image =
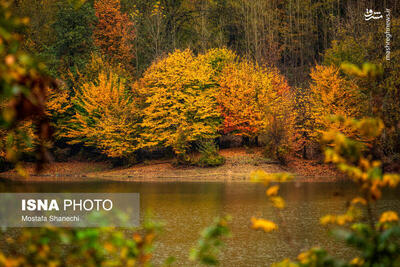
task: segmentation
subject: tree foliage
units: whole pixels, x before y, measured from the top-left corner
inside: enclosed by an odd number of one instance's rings
[[[75,96],[73,101],[76,106],[76,112],[73,116],[70,122],[70,126],[64,137],[71,138],[70,143],[82,143],[86,146],[96,147],[103,153],[110,157],[129,157],[137,149],[138,141],[139,113],[137,109],[135,100],[132,95],[125,90],[124,80],[119,77],[111,68],[109,71],[104,70],[100,72],[96,80],[83,83],[80,87],[75,88]]]
[[[134,25],[127,14],[122,13],[121,8],[120,0],[96,0],[94,4],[95,12],[98,21],[94,30],[94,43],[99,48],[103,55],[114,64],[121,64],[127,69],[132,68],[132,61],[134,58],[133,40],[135,39]]]
[[[246,60],[241,61],[229,64],[222,70],[221,74],[217,79],[219,87],[217,95],[217,100],[223,119],[222,134],[233,134],[255,138],[262,137],[267,148],[266,151],[269,157],[278,159],[283,161],[289,151],[293,149],[295,133],[294,128],[294,122],[293,99],[291,90],[285,79],[276,68],[270,67],[262,67],[257,64]]]
[[[9,2],[2,2],[0,5],[0,65],[0,103],[1,111],[0,115],[1,153],[9,162],[15,163],[19,160],[21,152],[35,150],[38,163],[37,167],[40,169],[43,163],[49,160],[49,156],[46,149],[46,143],[50,138],[52,133],[48,119],[45,112],[47,89],[50,87],[56,88],[56,84],[46,73],[44,65],[35,60],[32,56],[28,54],[21,49],[21,36],[18,32],[24,29],[29,20],[20,18],[13,15],[11,11]],[[34,135],[38,136],[36,145],[31,144]]]
[[[217,96],[217,100],[224,118],[223,127],[223,133],[230,133],[241,134],[249,136],[254,136],[258,134],[263,126],[264,122],[263,117],[264,105],[267,101],[261,97],[269,97],[266,92],[272,87],[271,82],[258,66],[254,66],[252,63],[244,61],[237,65],[230,65],[228,68],[224,69],[219,81],[221,88]]]
[[[313,125],[313,135],[316,139],[314,140],[319,140],[322,131],[334,127],[340,127],[337,125],[335,126],[333,122],[328,119],[330,115],[335,115],[342,116],[347,118],[352,117],[358,117],[362,114],[363,106],[363,96],[356,84],[352,81],[348,80],[341,76],[339,68],[332,66],[322,66],[318,65],[312,70],[311,75],[312,81],[310,85],[310,90],[312,95],[311,102],[311,110]],[[346,132],[350,135],[350,131]]]
[[[47,46],[48,48],[45,53],[48,60],[50,70],[54,73],[62,76],[71,71],[74,73],[79,69],[83,69],[90,58],[91,52],[95,49],[92,36],[96,18],[94,13],[94,9],[90,2],[72,1],[62,1],[57,3],[58,9],[55,20],[52,26],[54,33],[55,41]]]
[[[181,158],[185,158],[191,142],[197,141],[203,139],[208,139],[217,137],[220,123],[220,115],[217,109],[215,98],[215,85],[211,79],[212,72],[212,68],[210,64],[199,64],[200,62],[193,54],[190,50],[181,51],[177,50],[166,57],[154,63],[144,74],[135,87],[137,91],[142,98],[143,112],[143,121],[141,124],[143,131],[141,138],[141,147],[155,147],[159,146],[172,147],[175,153]]]

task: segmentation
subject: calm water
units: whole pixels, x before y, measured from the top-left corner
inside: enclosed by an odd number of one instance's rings
[[[178,260],[177,265],[185,266],[192,265],[187,259],[190,248],[194,246],[201,230],[211,222],[215,216],[230,214],[234,218],[231,224],[232,238],[228,240],[222,258],[223,266],[267,266],[273,262],[289,257],[294,257],[299,251],[315,246],[323,246],[341,257],[350,257],[354,252],[345,248],[341,243],[330,237],[326,230],[318,225],[319,217],[325,214],[343,212],[347,201],[357,193],[356,187],[349,183],[287,183],[281,186],[281,195],[287,200],[287,208],[283,212],[286,228],[290,235],[282,231],[275,233],[265,233],[250,229],[250,218],[254,216],[278,220],[275,212],[267,203],[263,185],[247,183],[131,183],[105,182],[81,183],[21,183],[9,182],[0,180],[0,192],[140,192],[142,215],[147,210],[151,210],[156,218],[166,223],[165,229],[158,241],[155,256],[158,262],[170,256],[175,256]],[[400,211],[400,203],[399,192],[384,192],[384,198],[377,209],[381,210],[392,209]],[[292,240],[292,245],[288,243],[288,238]]]

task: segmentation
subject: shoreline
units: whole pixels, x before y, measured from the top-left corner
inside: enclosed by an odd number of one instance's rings
[[[101,181],[120,182],[250,182],[250,172],[261,169],[269,173],[289,172],[295,175],[295,181],[300,182],[331,182],[345,180],[343,176],[338,173],[330,166],[311,160],[305,160],[294,158],[290,159],[287,165],[284,166],[263,157],[260,148],[250,152],[240,148],[236,149],[226,149],[219,151],[226,159],[226,163],[221,166],[209,168],[204,168],[193,166],[178,167],[174,166],[172,160],[154,160],[127,167],[119,167],[113,168],[110,163],[104,162],[83,162],[79,161],[69,162],[56,162],[51,164],[40,174],[34,174],[33,170],[34,168],[33,164],[26,164],[25,169],[31,175],[28,177],[19,176],[15,171],[9,171],[0,173],[0,179],[12,182],[58,182],[62,183],[73,182],[97,182]]]
[[[46,184],[44,183],[53,184],[61,183],[64,184],[71,184],[78,183],[76,184],[91,183],[159,183],[238,183],[249,184],[254,183],[249,179],[238,180],[218,179],[209,180],[205,179],[182,179],[174,177],[170,177],[157,179],[126,179],[125,177],[113,178],[109,178],[105,177],[103,178],[85,179],[78,177],[70,178],[72,177],[54,177],[36,176],[36,178],[22,179],[16,179],[13,177],[0,176],[0,182],[10,183],[33,184]],[[300,184],[307,183],[341,183],[352,182],[348,179],[326,179],[326,177],[313,177],[313,179],[309,179],[302,177],[295,177],[295,179],[283,183],[296,183]]]

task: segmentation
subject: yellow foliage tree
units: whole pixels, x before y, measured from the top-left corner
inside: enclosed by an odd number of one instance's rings
[[[358,87],[354,82],[347,80],[340,75],[340,70],[334,66],[325,66],[317,65],[311,72],[312,81],[310,87],[312,97],[311,100],[311,112],[314,129],[312,136],[315,140],[320,140],[321,132],[329,128],[340,130],[351,136],[352,135],[349,129],[344,128],[337,123],[333,122],[328,119],[330,115],[342,116],[346,118],[352,117],[357,118],[361,114],[363,107],[362,105],[363,97]]]
[[[143,132],[141,136],[141,148],[166,147],[172,147],[179,160],[188,161],[187,153],[190,143],[204,139],[217,138],[220,125],[220,116],[215,99],[215,83],[211,80],[213,71],[211,64],[203,61],[199,58],[194,56],[190,50],[181,51],[177,50],[166,57],[152,64],[146,71],[141,79],[136,83],[134,87],[138,94],[142,97],[143,121],[141,125],[143,128]]]
[[[65,132],[71,115],[73,105],[70,100],[68,90],[65,86],[61,86],[58,90],[48,90],[48,95],[46,105],[46,115],[51,119],[50,123],[54,130],[55,130],[54,137],[57,138],[61,137]]]
[[[96,147],[103,153],[110,157],[128,157],[137,150],[138,136],[138,120],[140,116],[133,97],[124,90],[124,81],[111,70],[102,70],[95,81],[83,83],[81,87],[75,89],[75,96],[73,101],[76,105],[76,112],[70,122],[71,124],[65,136],[71,139],[70,144],[82,143],[86,146]]]
[[[213,75],[210,77],[215,81],[217,81],[222,72],[225,68],[226,67],[232,64],[235,64],[239,59],[239,58],[235,52],[226,48],[217,48],[213,49],[209,49],[205,54],[202,54],[198,55],[198,59],[201,64],[207,64],[211,65]]]

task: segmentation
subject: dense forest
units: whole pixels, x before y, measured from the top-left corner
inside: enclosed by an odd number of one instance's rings
[[[327,119],[330,114],[348,118],[377,117],[383,120],[385,128],[381,139],[372,144],[375,156],[390,162],[398,160],[400,153],[400,110],[399,17],[400,5],[399,1],[301,0],[189,0],[142,1],[138,0],[96,0],[92,1],[68,0],[14,0],[10,6],[15,15],[29,18],[28,26],[19,32],[22,36],[19,48],[33,55],[47,66],[48,73],[56,79],[58,90],[49,90],[46,111],[55,130],[52,150],[57,158],[64,159],[73,153],[101,154],[118,162],[132,162],[159,154],[175,155],[180,163],[192,162],[190,152],[199,151],[203,156],[195,163],[202,166],[214,166],[223,162],[217,151],[218,145],[222,146],[221,136],[242,136],[244,145],[264,145],[268,156],[283,161],[289,155],[311,158],[320,156],[319,139],[323,130],[340,126]],[[37,138],[32,122],[24,121],[20,126],[33,142],[16,136],[3,142],[3,155],[17,147],[32,151]],[[382,16],[366,20],[369,8]],[[378,78],[370,76],[371,71],[379,72]],[[391,47],[389,55],[385,46]]]

